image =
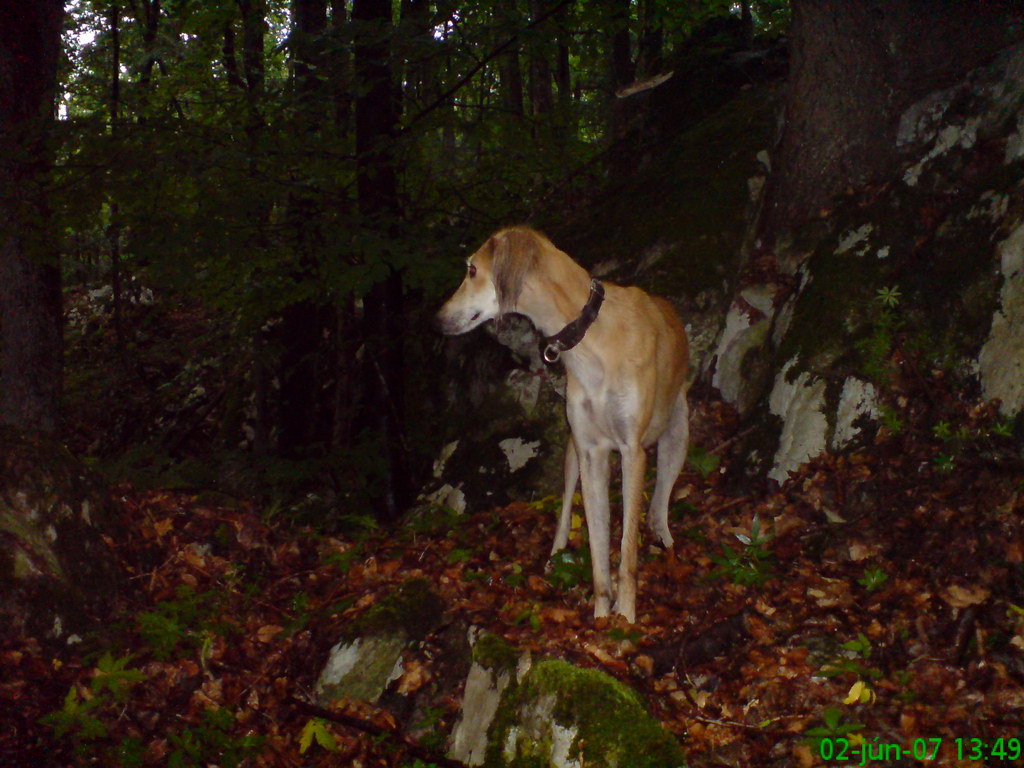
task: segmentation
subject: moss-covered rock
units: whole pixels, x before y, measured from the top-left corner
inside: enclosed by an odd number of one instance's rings
[[[596,768],[677,768],[685,763],[678,743],[648,714],[638,693],[603,672],[580,668],[559,660],[545,660],[535,663],[521,679],[507,686],[489,733],[486,763],[490,768],[546,768],[550,766],[586,766]]]
[[[343,639],[333,647],[316,684],[317,698],[324,703],[345,698],[376,703],[388,687],[402,672],[401,654],[409,645],[420,641],[437,628],[443,620],[445,604],[426,580],[414,579],[405,583],[373,607],[346,631]]]
[[[101,482],[59,443],[44,437],[25,435],[9,428],[0,430],[0,626],[0,632],[14,635],[25,633],[60,642],[75,634],[99,628],[112,612],[119,590],[119,578],[108,542],[113,530],[109,499]]]

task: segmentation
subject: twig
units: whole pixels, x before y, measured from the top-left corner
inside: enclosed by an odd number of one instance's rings
[[[743,431],[724,441],[708,452],[709,455],[719,454],[732,444],[754,431],[756,427],[751,427]]]
[[[332,711],[292,696],[290,700],[307,714],[375,736],[388,736],[400,742],[408,751],[410,755],[443,768],[469,768],[466,764],[437,753],[423,746],[416,741],[400,733],[397,729],[385,727],[352,715]]]

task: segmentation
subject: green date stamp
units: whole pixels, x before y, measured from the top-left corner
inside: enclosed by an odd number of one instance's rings
[[[818,743],[818,756],[827,763],[866,766],[877,763],[881,764],[910,759],[923,762],[936,760],[943,757],[990,763],[1014,763],[1020,761],[1024,753],[1024,739],[1016,737],[1002,737],[989,740],[978,738],[962,738],[944,739],[940,737],[918,738],[907,744],[881,742],[879,738],[853,740],[840,737],[820,739]]]

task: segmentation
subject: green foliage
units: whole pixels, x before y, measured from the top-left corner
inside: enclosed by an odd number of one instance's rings
[[[92,743],[108,737],[108,729],[101,718],[116,708],[122,708],[132,687],[147,679],[146,675],[127,666],[131,658],[130,654],[115,658],[109,651],[103,654],[97,662],[87,694],[83,697],[75,685],[68,690],[61,708],[42,717],[40,723],[51,728],[55,737],[72,739],[77,753],[85,754],[90,751]],[[142,745],[138,741],[129,739],[114,748],[113,752],[120,765],[127,766],[141,765]]]
[[[335,751],[337,747],[337,741],[329,729],[327,722],[320,718],[313,717],[308,720],[301,731],[299,739],[299,753],[304,755],[314,743],[328,751]]]
[[[700,473],[702,478],[707,479],[719,466],[721,462],[721,458],[719,455],[710,453],[700,446],[693,445],[690,449],[687,458],[687,463]]]
[[[110,693],[116,701],[123,702],[132,686],[147,679],[147,676],[138,670],[128,669],[127,665],[131,658],[130,653],[115,659],[108,650],[98,661],[90,686],[94,694],[101,695],[106,691]]]
[[[759,586],[772,576],[771,564],[775,556],[765,547],[772,539],[771,534],[761,532],[759,517],[755,514],[749,534],[736,534],[736,538],[744,545],[740,549],[734,549],[724,542],[720,554],[711,555],[711,560],[719,566],[710,573],[710,578],[726,578],[734,583],[746,586]]]
[[[52,728],[54,735],[59,738],[73,735],[78,741],[89,741],[105,737],[108,730],[101,720],[95,717],[92,713],[100,708],[104,700],[98,696],[83,700],[73,685],[66,694],[62,708],[43,717],[39,722]]]
[[[167,768],[203,768],[211,763],[226,768],[237,768],[250,756],[254,754],[262,747],[263,741],[261,737],[249,734],[238,736],[232,732],[235,722],[235,715],[226,708],[205,711],[202,720],[199,724],[168,734],[168,740],[173,748],[167,759]]]
[[[140,613],[136,618],[138,632],[150,648],[157,659],[167,660],[173,657],[181,644],[188,641],[201,648],[205,634],[213,629],[222,634],[225,628],[214,626],[209,622],[216,609],[218,596],[215,592],[198,593],[189,585],[182,585],[177,590],[177,600],[159,602],[153,610]]]
[[[550,560],[547,578],[550,583],[557,588],[567,590],[589,582],[591,576],[592,568],[590,552],[588,547],[577,549],[564,548],[555,553]]]
[[[882,671],[864,663],[871,658],[872,648],[871,642],[863,633],[859,633],[856,639],[842,643],[839,647],[839,652],[824,662],[820,669],[820,674],[825,677],[849,676],[857,680],[872,679],[878,679],[882,677]]]
[[[897,286],[889,286],[879,289],[869,310],[871,320],[867,336],[855,342],[855,347],[860,355],[864,374],[879,386],[889,386],[893,379],[893,371],[890,364],[890,359],[897,342],[897,335],[906,323],[897,311],[902,295]]]
[[[864,587],[868,592],[872,592],[882,587],[888,580],[888,575],[880,567],[870,567],[865,569],[863,576],[858,580],[858,584]]]
[[[805,733],[804,743],[812,745],[815,749],[816,754],[820,754],[819,747],[821,740],[847,738],[864,729],[865,725],[854,721],[845,721],[843,717],[843,711],[835,707],[826,707],[822,714],[822,725],[808,729]]]

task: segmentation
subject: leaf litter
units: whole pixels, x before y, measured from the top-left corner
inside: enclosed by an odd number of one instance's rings
[[[75,765],[420,766],[443,760],[444,737],[458,717],[458,695],[450,696],[412,735],[390,708],[346,701],[323,713],[306,705],[330,645],[403,583],[423,577],[446,603],[445,624],[459,621],[500,637],[512,647],[606,671],[641,692],[651,712],[680,740],[690,766],[823,765],[822,739],[897,744],[911,751],[916,740],[942,740],[935,765],[981,765],[955,750],[955,739],[1019,739],[1024,707],[1024,508],[1020,430],[995,429],[995,407],[968,403],[947,392],[941,416],[974,437],[952,450],[934,430],[935,404],[906,407],[899,431],[880,428],[845,455],[824,455],[801,468],[784,486],[734,481],[743,468],[736,415],[711,398],[701,402],[693,438],[705,445],[728,444],[715,468],[685,469],[675,492],[672,551],[647,548],[640,566],[637,623],[592,618],[588,565],[566,559],[555,576],[548,560],[558,504],[520,502],[458,516],[440,510],[436,525],[422,519],[394,531],[362,531],[352,535],[291,527],[250,503],[212,504],[187,493],[120,488],[125,541],[117,552],[128,580],[120,623],[56,656],[41,638],[21,637],[0,648],[0,765]],[[394,695],[411,696],[442,674],[443,626],[406,654]],[[574,530],[570,546],[585,557],[585,525]]]

